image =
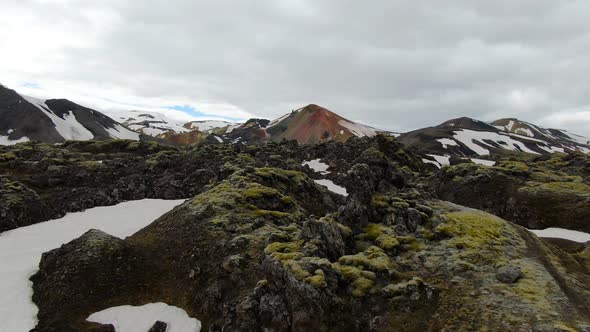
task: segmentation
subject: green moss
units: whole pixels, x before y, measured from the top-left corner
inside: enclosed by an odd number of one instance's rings
[[[399,246],[401,244],[400,243],[396,237],[384,234],[383,234],[379,236],[378,236],[376,240],[377,245],[381,248],[385,250],[390,250],[395,248]]]
[[[374,195],[372,199],[372,205],[376,208],[386,209],[386,208],[390,206],[390,202],[389,198],[385,195],[379,194],[375,195]]]
[[[6,153],[0,154],[0,162],[5,162],[9,161],[14,160],[17,158],[15,154],[11,152]]]
[[[364,296],[373,288],[374,284],[373,280],[368,279],[363,277],[358,277],[360,278],[355,279],[353,283],[352,284],[353,289],[352,294],[353,297],[362,297]]]
[[[449,242],[457,248],[478,248],[484,245],[491,244],[504,239],[503,234],[505,222],[499,218],[483,212],[475,211],[461,211],[457,212],[452,212],[442,215],[447,221],[436,227],[435,232],[445,234],[454,238]]]
[[[418,251],[424,249],[425,246],[421,243],[415,238],[411,236],[400,236],[396,238],[399,243],[401,244],[404,249],[409,250]]]
[[[281,211],[271,210],[259,209],[255,208],[254,207],[253,212],[254,217],[271,217],[279,219],[281,218],[285,218],[291,215],[290,213]]]
[[[250,165],[254,165],[255,164],[255,160],[251,155],[244,153],[239,153],[237,156],[238,163],[244,166]]]
[[[314,273],[314,275],[306,278],[305,281],[313,286],[317,288],[322,288],[327,286],[325,279],[325,275],[323,271],[321,269],[317,269]]]
[[[366,269],[374,271],[384,271],[389,269],[393,266],[390,258],[380,247],[372,246],[365,251],[361,253],[355,255],[351,255],[343,256],[339,258],[339,263],[344,265],[348,265],[357,267],[361,269]]]
[[[292,253],[296,252],[300,249],[303,244],[304,240],[297,240],[299,241],[283,242],[275,242],[270,244],[265,248],[264,252],[267,254],[271,254],[276,252],[285,253]]]
[[[271,252],[271,257],[275,258],[275,259],[280,261],[293,260],[298,260],[302,258],[303,257],[303,253],[299,252],[283,253],[279,252],[273,252],[272,254]]]
[[[310,274],[310,273],[305,270],[297,260],[285,260],[287,261],[283,261],[283,266],[287,269],[299,280],[304,280],[311,275]]]
[[[529,166],[522,162],[516,161],[500,161],[496,167],[499,167],[511,170],[517,171],[521,171],[525,172],[529,171]]]
[[[584,181],[581,176],[569,175],[548,170],[535,169],[532,173],[531,171],[530,179],[535,182],[572,182],[581,183]]]
[[[358,268],[353,266],[343,265],[339,263],[333,263],[332,265],[332,269],[337,273],[345,278],[349,280],[354,280],[360,277],[361,275],[361,270]]]
[[[368,239],[372,240],[376,240],[379,236],[381,236],[386,228],[385,226],[378,224],[370,224],[364,229],[364,233]]]
[[[590,193],[590,186],[586,184],[582,183],[574,182],[552,182],[544,183],[528,182],[527,185],[528,188],[534,190],[550,191],[559,193],[570,194],[586,194]]]
[[[253,184],[243,191],[243,196],[247,198],[255,199],[278,196],[279,194],[277,190],[254,183],[255,184]]]

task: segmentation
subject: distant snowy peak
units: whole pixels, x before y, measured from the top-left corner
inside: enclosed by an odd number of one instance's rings
[[[159,137],[165,133],[182,133],[190,131],[189,129],[185,128],[181,122],[173,120],[160,113],[137,110],[132,110],[128,111],[117,111],[110,114],[117,120],[135,132],[155,137]]]
[[[571,133],[565,130],[543,128],[525,121],[520,120],[513,118],[506,118],[491,122],[490,124],[501,131],[514,134],[545,141],[549,144],[560,146],[566,149],[583,151],[586,149],[590,148],[590,138],[585,137]]]
[[[139,135],[121,125],[109,117],[97,111],[82,106],[65,99],[55,99],[43,100],[19,94],[15,91],[4,87],[0,87],[0,145],[10,145],[32,140],[51,143],[56,143],[68,140],[97,140],[113,138],[139,140]]]
[[[220,129],[225,133],[225,131],[230,131],[240,126],[240,123],[236,123],[224,121],[216,120],[203,120],[201,121],[193,121],[185,123],[184,127],[190,130],[196,130],[209,133],[216,131]]]
[[[429,127],[403,134],[398,138],[402,143],[423,153],[425,162],[441,165],[445,164],[432,156],[447,156],[465,157],[492,156],[500,154],[519,152],[535,154],[565,153],[579,151],[585,153],[590,153],[590,145],[586,144],[587,139],[581,136],[572,134],[562,130],[546,129],[530,123],[512,118],[501,119],[488,123],[470,118],[464,117],[447,121],[435,127]]]
[[[449,128],[464,129],[488,131],[495,131],[494,127],[482,121],[474,119],[467,117],[462,117],[460,118],[452,119],[445,122],[437,126],[441,128]]]

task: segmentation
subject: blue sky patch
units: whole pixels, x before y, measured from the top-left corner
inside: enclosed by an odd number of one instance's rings
[[[26,82],[21,85],[23,87],[25,87],[35,89],[40,89],[42,88],[40,84],[32,82]]]
[[[169,109],[174,110],[181,111],[190,115],[198,117],[214,117],[226,119],[229,121],[239,121],[243,120],[242,118],[238,118],[232,117],[222,116],[214,114],[208,114],[200,111],[191,106],[187,105],[174,105],[170,106],[165,106],[163,107]]]

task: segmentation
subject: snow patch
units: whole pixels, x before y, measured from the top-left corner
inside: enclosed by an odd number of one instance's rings
[[[514,133],[517,134],[530,137],[534,137],[534,135],[532,131],[530,129],[526,128],[517,128]]]
[[[442,138],[440,139],[436,139],[443,147],[443,148],[447,149],[449,145],[450,146],[458,146],[458,144],[455,140],[446,138]]]
[[[215,135],[213,136],[219,143],[223,143],[223,139]]]
[[[139,140],[139,134],[130,130],[119,124],[115,124],[114,128],[109,128],[103,127],[108,133],[112,138],[120,139]]]
[[[313,159],[315,160],[305,161],[302,164],[302,166],[308,165],[311,169],[324,175],[330,174],[330,172],[326,170],[330,167],[326,164],[320,161],[320,159]]]
[[[584,232],[578,231],[559,228],[549,228],[542,230],[537,230],[529,229],[529,231],[533,233],[539,237],[546,238],[557,238],[564,239],[576,242],[584,243],[590,241],[590,234]]]
[[[37,323],[37,308],[31,299],[33,294],[32,283],[28,278],[36,272],[42,253],[49,251],[80,236],[90,229],[98,229],[117,237],[123,238],[132,234],[151,223],[160,216],[183,202],[183,200],[167,200],[146,199],[142,200],[126,202],[113,206],[92,208],[83,212],[69,213],[62,218],[4,232],[0,234],[0,295],[0,320],[3,331],[28,331],[34,328]]]
[[[354,136],[361,137],[366,137],[364,136],[372,137],[376,135],[376,129],[361,124],[355,123],[350,122],[345,120],[339,120],[338,124],[352,132]]]
[[[480,155],[488,155],[490,154],[489,150],[475,143],[476,142],[494,149],[494,146],[487,143],[483,140],[489,140],[495,142],[504,149],[510,150],[527,152],[533,154],[540,154],[530,149],[525,146],[525,144],[512,138],[508,135],[485,131],[475,131],[466,129],[462,129],[454,132],[454,138],[465,145],[471,150]]]
[[[267,127],[266,127],[267,129],[272,127],[276,125],[285,119],[289,117],[292,113],[288,113],[276,119],[271,121]]]
[[[103,324],[112,324],[117,332],[147,332],[157,320],[167,324],[166,332],[199,332],[201,329],[201,323],[196,319],[190,318],[186,312],[182,309],[172,306],[159,302],[161,303],[151,303],[140,306],[132,306],[128,305],[109,308],[91,315],[87,319],[87,321]]]
[[[550,153],[565,153],[565,152],[564,148],[559,147],[555,147],[550,145],[544,146],[546,145],[538,145],[539,148],[546,151]]]
[[[495,161],[491,160],[479,159],[475,158],[471,158],[471,161],[477,164],[487,166],[493,166],[497,163]]]
[[[159,112],[135,110],[128,111],[104,111],[108,114],[121,120],[121,122],[133,131],[144,133],[143,134],[156,137],[166,132],[181,133],[191,132],[191,129],[185,128],[183,124],[169,118],[165,115]]]
[[[348,196],[348,194],[346,188],[337,185],[333,182],[330,180],[324,179],[320,179],[322,180],[314,180],[315,183],[325,186],[329,190],[337,194],[343,195],[344,196]]]
[[[14,129],[10,129],[6,132],[9,134],[10,134],[15,131],[14,130]]]
[[[211,120],[206,120],[202,121],[197,121],[189,122],[189,128],[193,130],[197,130],[203,132],[209,132],[213,130],[214,129],[226,127],[235,125],[235,123],[225,122],[227,121]]]
[[[446,166],[450,165],[450,156],[443,156],[431,154],[429,154],[427,155],[433,157],[436,161],[436,162],[440,164],[440,166]]]
[[[22,137],[16,140],[12,140],[7,136],[1,136],[0,134],[0,145],[14,145],[19,143],[28,142],[30,138],[26,137]]]

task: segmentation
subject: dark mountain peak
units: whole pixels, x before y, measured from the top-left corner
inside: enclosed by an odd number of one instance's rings
[[[248,120],[240,127],[245,128],[263,128],[267,127],[270,122],[270,120],[266,119],[253,118]]]
[[[481,131],[497,131],[496,128],[482,121],[475,119],[467,117],[459,117],[461,118],[452,119],[444,122],[436,127],[443,128],[448,128],[467,129]]]

